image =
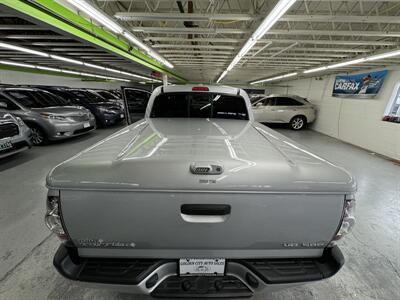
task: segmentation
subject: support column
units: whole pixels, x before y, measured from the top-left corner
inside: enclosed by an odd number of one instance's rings
[[[168,84],[168,75],[167,74],[163,74],[162,77],[163,82],[163,86],[167,86]]]

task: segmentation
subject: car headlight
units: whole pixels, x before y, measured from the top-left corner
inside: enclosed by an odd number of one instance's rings
[[[63,227],[60,212],[60,197],[58,196],[52,195],[48,195],[47,200],[47,210],[45,216],[45,223],[49,230],[56,234],[61,240],[68,240],[69,238],[68,234],[66,232]]]
[[[334,245],[335,241],[339,240],[344,236],[349,233],[354,226],[355,224],[355,210],[356,202],[354,194],[350,194],[345,196],[345,200],[343,213],[343,217],[341,225],[338,231],[332,241]]]
[[[66,120],[66,117],[64,116],[59,115],[55,115],[47,113],[42,113],[40,114],[43,118],[53,120],[58,120],[62,121]]]

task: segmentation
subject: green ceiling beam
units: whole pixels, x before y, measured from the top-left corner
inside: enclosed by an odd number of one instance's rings
[[[184,78],[164,66],[157,61],[136,49],[132,49],[129,44],[121,40],[116,36],[104,30],[100,27],[93,24],[81,16],[52,0],[35,0],[36,5],[28,3],[22,0],[0,0],[0,4],[4,5],[19,12],[43,22],[79,38],[85,40],[102,48],[124,57],[136,62],[151,69],[168,75],[176,79],[181,82],[187,82]]]

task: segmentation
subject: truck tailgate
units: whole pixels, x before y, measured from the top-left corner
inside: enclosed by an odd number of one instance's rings
[[[140,257],[163,258],[198,257],[249,258],[261,257],[265,258],[280,257],[308,257],[321,255],[325,247],[337,231],[343,210],[344,196],[335,194],[285,194],[263,193],[184,192],[112,191],[94,191],[62,190],[61,195],[61,207],[64,224],[71,238],[77,247],[81,256],[114,257]],[[187,204],[210,205],[220,204],[224,208],[229,207],[229,211],[217,210],[213,217],[200,212],[187,215],[182,206]]]

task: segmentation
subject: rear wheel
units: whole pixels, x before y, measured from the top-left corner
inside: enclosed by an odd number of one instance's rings
[[[47,140],[47,138],[44,131],[39,127],[37,126],[32,126],[30,127],[32,134],[32,141],[34,145],[42,145],[46,144]]]
[[[299,130],[303,129],[306,125],[306,118],[303,116],[296,116],[292,118],[290,122],[291,129],[295,130]]]

